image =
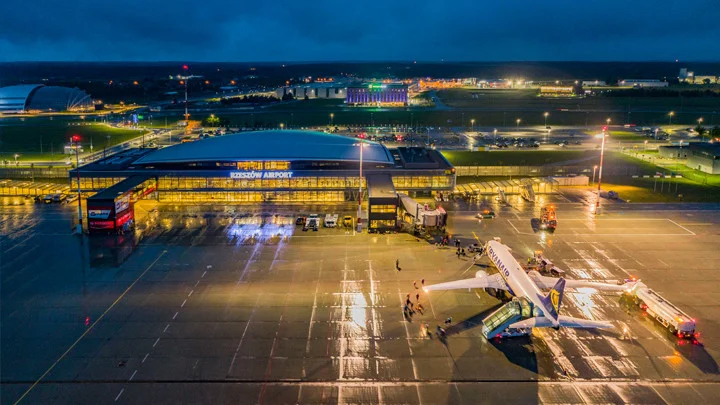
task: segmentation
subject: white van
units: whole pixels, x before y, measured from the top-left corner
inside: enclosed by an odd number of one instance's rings
[[[329,228],[333,228],[337,226],[338,215],[336,214],[326,214],[324,222],[324,226]]]

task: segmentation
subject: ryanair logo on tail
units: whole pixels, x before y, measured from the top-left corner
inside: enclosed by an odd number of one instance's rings
[[[563,294],[564,294],[565,280],[562,278],[560,278],[555,285],[546,296],[541,299],[546,309],[550,311],[549,315],[553,318],[557,318],[559,314],[559,309],[562,304]]]
[[[560,295],[558,291],[554,289],[550,291],[550,300],[554,310],[559,313],[559,303]]]

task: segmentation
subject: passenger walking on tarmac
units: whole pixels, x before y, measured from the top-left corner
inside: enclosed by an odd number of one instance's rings
[[[399,259],[396,259],[396,264],[395,262],[396,270],[400,271],[401,269],[399,265]]]
[[[422,279],[421,280],[421,285],[424,286],[425,282],[424,278]]]
[[[466,256],[465,250],[463,247],[461,250],[461,254],[462,256]]]
[[[452,323],[452,317],[448,317],[445,321],[446,326],[447,325]]]
[[[420,294],[418,292],[416,295],[416,301],[419,303]]]
[[[416,289],[420,288],[417,286],[417,281],[415,280],[414,279],[413,284],[414,288]]]

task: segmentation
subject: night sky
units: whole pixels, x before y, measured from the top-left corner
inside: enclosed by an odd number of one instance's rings
[[[538,61],[548,60],[661,61],[714,61],[720,59],[720,1],[716,0],[626,0],[492,1],[464,0],[451,2],[395,0],[334,1],[324,0],[307,1],[287,0],[253,1],[158,1],[128,0],[111,2],[99,0],[9,0],[0,2],[0,61],[342,61],[389,60],[448,61]]]

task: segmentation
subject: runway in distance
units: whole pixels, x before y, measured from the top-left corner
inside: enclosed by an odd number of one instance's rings
[[[496,240],[490,240],[485,247],[485,251],[489,258],[498,270],[497,274],[489,275],[483,271],[478,271],[474,278],[424,286],[424,291],[431,291],[461,289],[486,289],[490,288],[506,290],[513,296],[529,300],[534,305],[533,316],[509,325],[510,329],[525,329],[537,327],[551,327],[557,329],[561,327],[601,329],[613,327],[612,323],[605,321],[599,321],[583,319],[560,315],[560,310],[565,288],[592,288],[603,291],[622,292],[632,288],[635,283],[626,283],[621,285],[580,280],[568,280],[563,278],[545,277],[534,271],[526,272],[512,255],[508,247]],[[547,295],[542,293],[541,288],[551,288]]]

